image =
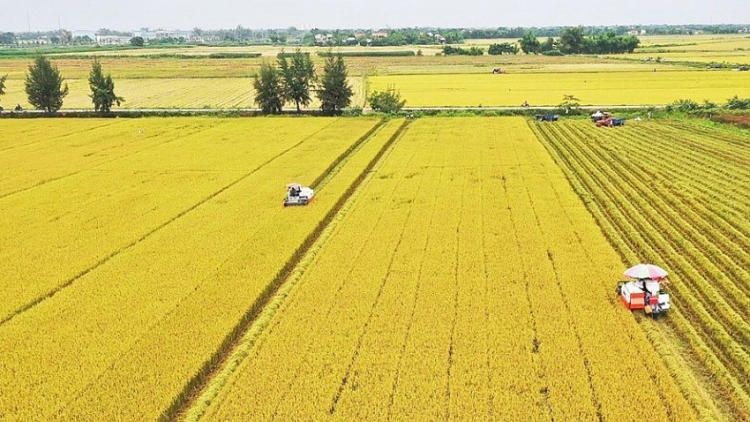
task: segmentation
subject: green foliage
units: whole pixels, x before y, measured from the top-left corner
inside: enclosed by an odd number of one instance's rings
[[[640,40],[634,36],[617,36],[614,32],[610,31],[600,35],[585,38],[584,41],[583,53],[588,54],[614,54],[631,53],[640,45]]]
[[[574,95],[564,95],[563,100],[558,106],[558,108],[567,114],[578,114],[580,109],[580,99],[575,97]]]
[[[320,88],[316,94],[321,101],[321,108],[324,115],[337,115],[341,114],[344,108],[350,105],[353,93],[352,88],[347,82],[347,78],[348,74],[346,65],[341,54],[334,55],[329,54],[325,62],[323,75]]]
[[[371,94],[368,99],[368,102],[373,111],[386,113],[390,114],[397,113],[402,109],[406,102],[406,100],[402,100],[399,92],[392,86],[383,91],[376,91]]]
[[[5,93],[5,82],[7,78],[7,75],[0,77],[0,95],[4,95]]]
[[[271,64],[264,61],[261,65],[260,72],[255,77],[253,85],[255,89],[255,101],[261,109],[264,114],[277,114],[281,113],[284,101],[284,95],[281,78],[278,70]]]
[[[568,27],[564,29],[560,37],[560,41],[559,50],[566,54],[580,54],[584,52],[584,29],[581,25],[577,27]]]
[[[488,54],[491,55],[514,54],[512,55],[518,54],[519,48],[515,44],[507,43],[502,43],[500,44],[491,44],[488,49]]]
[[[527,54],[535,54],[541,51],[541,44],[534,34],[534,31],[529,30],[524,34],[522,39],[519,42],[522,51]]]
[[[0,33],[0,45],[11,45],[15,44],[16,40],[15,34],[11,32],[2,32],[4,33]]]
[[[362,107],[356,106],[344,110],[343,115],[349,117],[355,117],[360,116],[364,113]]]
[[[463,55],[476,56],[480,56],[484,54],[484,49],[474,46],[467,49],[460,47],[455,47],[448,45],[443,47],[443,54],[447,56],[448,55]]]
[[[557,50],[557,44],[555,41],[552,37],[548,37],[546,41],[545,42],[540,44],[540,51],[541,53],[549,56],[550,55],[564,55],[558,51]],[[561,54],[549,53],[553,51],[557,52],[555,53],[559,53]]]
[[[719,107],[719,105],[713,102],[708,99],[704,99],[704,101],[703,108],[708,110],[711,109],[715,109]]]
[[[109,113],[113,104],[120,106],[121,102],[125,102],[124,98],[117,96],[114,92],[114,83],[110,74],[104,76],[99,59],[95,58],[92,64],[92,69],[89,76],[89,84],[91,91],[91,97],[96,111],[104,114]]]
[[[666,111],[670,112],[674,111],[683,112],[695,111],[701,108],[699,104],[695,101],[690,99],[681,99],[679,100],[675,100],[673,103],[666,106]]]
[[[729,99],[724,107],[731,110],[746,110],[750,109],[750,98],[741,99],[736,94],[733,98]]]
[[[142,37],[138,36],[131,38],[130,41],[131,46],[136,47],[143,47],[145,43],[145,41]]]
[[[294,53],[288,56],[282,51],[278,57],[278,62],[282,77],[282,82],[284,97],[285,101],[293,101],[296,105],[297,111],[299,114],[302,105],[307,106],[313,101],[310,95],[310,90],[314,89],[316,80],[314,66],[309,54],[303,54],[299,48]]]
[[[607,31],[600,34],[588,37],[584,37],[584,28],[580,26],[578,27],[569,27],[564,29],[557,44],[558,50],[565,54],[612,54],[631,53],[640,45],[640,40],[634,36],[617,36],[615,32],[611,31]],[[555,46],[551,37],[541,51],[552,51]]]
[[[57,67],[52,65],[46,57],[42,56],[38,56],[35,60],[34,64],[29,66],[29,71],[26,76],[25,85],[25,91],[27,94],[29,103],[38,109],[47,111],[49,113],[55,112],[61,108],[63,103],[63,99],[69,92],[67,84],[63,87],[63,79]]]

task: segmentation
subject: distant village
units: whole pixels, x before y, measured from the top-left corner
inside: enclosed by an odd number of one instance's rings
[[[450,44],[459,43],[466,39],[505,39],[522,38],[526,31],[532,30],[537,37],[557,37],[565,27],[534,28],[456,29],[426,28],[333,30],[288,28],[284,29],[249,29],[239,25],[234,29],[204,30],[197,28],[190,30],[162,28],[156,29],[147,28],[131,31],[119,31],[107,29],[91,30],[72,30],[62,29],[40,32],[0,32],[0,48],[15,48],[49,46],[113,46],[173,44],[272,44],[338,46],[353,45],[369,46],[418,44]],[[586,35],[595,35],[606,32],[634,36],[655,35],[750,34],[750,25],[659,25],[586,27]]]

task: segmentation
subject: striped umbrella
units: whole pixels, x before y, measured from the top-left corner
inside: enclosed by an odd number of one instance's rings
[[[628,269],[624,273],[624,275],[632,278],[641,279],[661,279],[666,277],[668,273],[663,269],[655,265],[651,264],[639,264]]]

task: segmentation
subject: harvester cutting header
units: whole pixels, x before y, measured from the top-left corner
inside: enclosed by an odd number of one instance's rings
[[[626,270],[623,275],[632,279],[627,281],[622,281],[618,284],[617,291],[624,305],[630,310],[641,309],[648,315],[652,315],[655,319],[660,314],[670,309],[670,295],[663,290],[663,286],[667,281],[666,277],[667,273],[664,269],[652,264],[639,264]]]

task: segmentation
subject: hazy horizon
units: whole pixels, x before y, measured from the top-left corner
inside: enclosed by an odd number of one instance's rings
[[[713,2],[702,0],[687,0],[680,2],[653,0],[630,0],[627,4],[607,5],[580,0],[570,0],[564,3],[540,1],[530,6],[512,7],[518,2],[500,2],[490,3],[474,0],[456,3],[445,0],[435,0],[431,2],[386,0],[367,3],[346,3],[323,0],[315,2],[303,2],[296,0],[279,0],[262,5],[258,2],[239,3],[229,0],[213,0],[207,8],[205,1],[179,0],[112,2],[93,3],[89,0],[68,0],[64,2],[48,0],[38,0],[34,2],[0,8],[0,32],[50,31],[60,28],[71,30],[96,30],[102,28],[124,31],[130,31],[140,28],[175,28],[187,30],[197,27],[204,29],[229,29],[240,25],[251,29],[296,27],[302,29],[316,28],[331,29],[430,27],[494,28],[501,27],[602,26],[627,25],[750,24],[750,11],[746,0],[717,0]]]

